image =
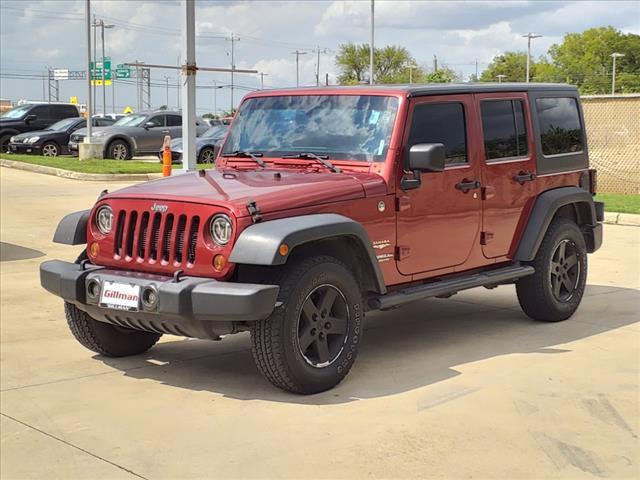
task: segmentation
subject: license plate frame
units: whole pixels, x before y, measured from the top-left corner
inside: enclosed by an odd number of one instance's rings
[[[100,293],[99,306],[104,308],[135,312],[140,311],[140,296],[141,286],[136,284],[114,281],[104,280]]]

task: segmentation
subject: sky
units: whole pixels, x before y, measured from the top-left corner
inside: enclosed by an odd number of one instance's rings
[[[407,48],[418,64],[432,67],[435,54],[439,65],[448,65],[467,79],[476,70],[476,60],[480,73],[495,56],[505,51],[526,51],[526,39],[521,35],[531,32],[544,36],[532,41],[532,56],[545,54],[550,45],[560,42],[565,33],[582,31],[588,28],[611,25],[627,33],[640,34],[640,1],[443,1],[391,1],[375,0],[375,46],[398,45]],[[320,78],[335,83],[338,72],[334,59],[340,44],[370,42],[370,1],[226,1],[196,0],[196,59],[200,67],[230,67],[231,35],[240,39],[234,42],[235,67],[263,71],[265,89],[296,85],[296,50],[303,52],[299,56],[300,85],[314,85],[318,50],[320,50]],[[48,67],[86,70],[86,38],[84,19],[85,0],[0,0],[0,97],[16,101],[20,99],[41,100],[47,97],[47,87],[42,78]],[[114,27],[105,31],[105,51],[115,64],[137,60],[152,64],[176,65],[181,52],[181,2],[174,0],[91,0],[92,13]],[[199,114],[230,109],[229,73],[198,72],[197,109]],[[151,69],[151,102],[154,109],[167,104],[166,77],[169,77],[168,104],[171,109],[179,103],[176,70]],[[118,112],[127,106],[137,109],[136,83],[117,82],[115,88],[107,87],[107,111],[111,113],[113,101]],[[236,73],[234,103],[238,104],[244,94],[260,87],[260,75]],[[68,101],[71,96],[77,96],[81,102],[87,102],[86,81],[60,81],[60,101]],[[98,112],[102,111],[102,91],[98,91]]]

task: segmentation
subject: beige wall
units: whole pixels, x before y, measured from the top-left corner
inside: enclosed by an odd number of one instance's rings
[[[591,167],[598,169],[598,191],[610,193],[640,194],[640,95],[628,95],[615,97],[601,96],[582,97],[582,101],[587,131],[589,152]]]

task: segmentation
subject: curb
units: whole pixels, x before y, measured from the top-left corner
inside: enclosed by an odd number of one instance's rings
[[[611,224],[629,226],[640,226],[640,214],[634,214],[611,212],[605,212],[604,223],[607,224]]]
[[[146,181],[163,177],[161,173],[120,174],[96,174],[76,172],[52,167],[32,164],[11,160],[0,158],[0,166],[10,168],[36,173],[56,176],[70,179],[90,181]]]

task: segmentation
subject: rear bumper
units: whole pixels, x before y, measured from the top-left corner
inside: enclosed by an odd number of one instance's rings
[[[57,260],[42,262],[40,269],[41,285],[48,291],[72,303],[95,319],[104,322],[136,329],[199,338],[216,338],[220,335],[236,331],[236,322],[249,322],[268,318],[275,306],[279,287],[274,285],[248,284],[218,281],[206,278],[192,277],[182,277],[177,281],[170,277],[107,269],[89,264],[85,266]],[[104,308],[99,305],[99,295],[93,296],[88,287],[97,283],[100,290],[105,281],[139,285],[142,297],[146,289],[153,289],[157,294],[155,305],[146,305],[141,301],[138,311]]]

